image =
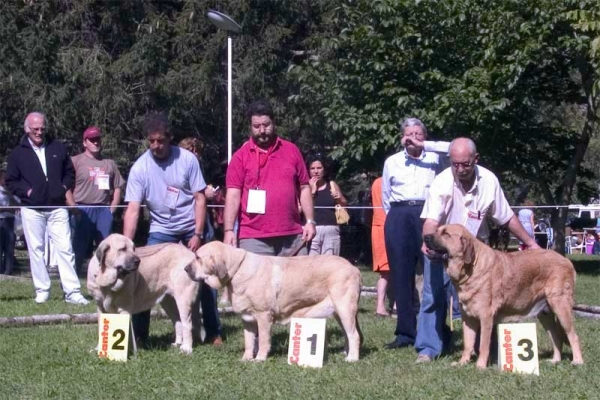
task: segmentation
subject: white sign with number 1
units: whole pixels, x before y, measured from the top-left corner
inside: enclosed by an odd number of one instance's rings
[[[288,356],[288,364],[296,364],[302,366],[321,368],[323,364],[326,330],[326,319],[308,318],[292,318],[290,325],[290,334]]]
[[[103,313],[99,315],[98,334],[99,334],[98,345],[98,357],[116,361],[127,361],[128,355],[129,336],[130,326],[130,314],[107,314]]]
[[[498,358],[500,370],[508,372],[515,372],[539,375],[538,345],[537,342],[537,331],[535,323],[515,323],[511,324],[498,324]]]

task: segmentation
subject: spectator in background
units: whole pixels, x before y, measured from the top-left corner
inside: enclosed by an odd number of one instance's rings
[[[449,143],[444,142],[434,143],[426,141],[427,135],[426,126],[417,118],[407,118],[400,126],[403,150],[391,156],[385,161],[382,180],[382,200],[386,218],[384,230],[385,234],[385,244],[394,288],[396,308],[398,316],[394,340],[385,345],[385,349],[395,349],[414,345],[417,332],[416,312],[413,301],[417,295],[415,283],[417,264],[424,260],[420,249],[422,242],[422,223],[420,216],[430,186],[436,175],[443,170],[446,155],[437,153],[447,153]],[[429,261],[425,259],[423,267],[427,270]]]
[[[309,183],[315,209],[314,214],[316,225],[316,236],[312,239],[309,254],[311,255],[328,254],[339,255],[341,242],[340,235],[340,229],[336,220],[335,205],[347,206],[347,201],[337,183],[333,180],[329,180],[327,167],[325,161],[320,157],[316,155],[311,157],[308,162],[310,178]]]
[[[149,150],[139,157],[132,167],[128,179],[125,200],[129,203],[124,218],[123,234],[133,240],[137,227],[142,202],[146,203],[151,219],[150,232],[147,245],[182,242],[192,251],[196,251],[204,240],[204,234],[206,203],[204,192],[206,184],[201,173],[199,162],[193,153],[170,144],[172,138],[169,121],[164,113],[147,113],[143,123],[143,132],[149,144]],[[220,324],[214,292],[203,282],[198,296],[201,303],[206,334],[206,342],[218,345],[222,344]],[[137,338],[144,342],[149,337],[150,310],[132,315],[132,322]]]
[[[385,297],[387,290],[390,276],[389,267],[386,251],[385,244],[384,228],[386,216],[382,204],[382,189],[381,191],[382,177],[375,179],[371,189],[372,199],[373,213],[371,237],[373,260],[373,271],[379,273],[379,278],[377,282],[377,293],[376,316],[387,317],[390,316],[385,307]]]
[[[206,177],[202,163],[202,159],[204,144],[200,139],[193,137],[186,137],[179,142],[178,146],[189,151],[196,156],[199,162],[201,171],[203,177]],[[214,229],[212,222],[211,213],[207,212],[205,220],[204,237],[204,243],[211,241],[214,237]],[[207,205],[212,203],[214,199],[216,191],[212,184],[208,184],[205,189],[204,192],[207,203]]]
[[[534,230],[535,224],[534,217],[534,213],[532,209],[528,208],[521,208],[518,212],[518,219],[521,224],[531,239],[535,239]],[[524,200],[526,201],[522,204],[526,207],[533,207],[534,203],[529,200]],[[527,246],[522,242],[520,242],[519,250],[524,250]]]
[[[224,243],[236,247],[238,243],[234,226],[239,217],[239,247],[245,250],[263,255],[280,256],[287,255],[303,243],[312,240],[315,235],[315,224],[313,210],[313,200],[309,183],[310,179],[301,153],[295,145],[277,136],[273,110],[267,101],[256,101],[250,105],[247,112],[251,133],[250,139],[234,154],[227,170],[227,189],[224,218]],[[298,203],[307,222],[302,226]],[[307,247],[303,247],[297,252],[304,255],[308,253]]]
[[[93,243],[97,245],[111,233],[114,214],[121,200],[121,194],[126,182],[122,177],[115,162],[102,156],[102,132],[98,127],[92,126],[86,129],[83,134],[83,142],[84,152],[71,158],[75,169],[75,176],[74,201],[78,207],[74,217],[75,221],[75,226],[73,238],[73,248],[75,255],[76,272],[81,273],[84,260],[89,254]]]
[[[15,262],[14,258],[15,242],[15,209],[3,209],[3,207],[15,206],[18,205],[18,199],[9,192],[5,187],[5,171],[1,169],[0,174],[0,274],[12,275],[13,273]]]
[[[44,258],[45,254],[45,234],[47,230],[58,259],[58,268],[66,302],[82,305],[90,303],[82,296],[80,283],[75,270],[75,263],[70,234],[69,214],[65,208],[67,191],[73,188],[74,180],[74,167],[64,145],[51,137],[46,137],[46,118],[42,113],[34,112],[25,117],[24,132],[19,144],[10,154],[7,167],[6,182],[8,189],[21,199],[21,217],[29,254],[33,281],[36,291],[35,303],[44,303],[49,299],[51,284]],[[57,208],[36,208],[36,206],[52,206]]]

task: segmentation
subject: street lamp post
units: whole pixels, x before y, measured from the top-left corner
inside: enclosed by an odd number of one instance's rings
[[[227,134],[228,148],[228,165],[231,160],[232,154],[232,34],[240,33],[241,27],[232,18],[225,14],[214,10],[209,10],[206,15],[212,23],[219,29],[226,31],[228,36],[227,45],[228,62],[227,65],[227,80],[228,88],[227,86],[228,106],[228,130]]]

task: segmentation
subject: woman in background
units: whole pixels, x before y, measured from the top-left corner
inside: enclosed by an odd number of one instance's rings
[[[534,214],[532,210],[528,208],[521,208],[518,213],[518,218],[522,225],[525,230],[531,238],[535,239],[534,234],[534,228],[535,224],[534,219]],[[522,204],[526,207],[534,207],[534,202],[527,200]],[[524,249],[523,242],[520,245],[520,250]]]
[[[371,192],[372,196],[373,215],[371,237],[372,243],[373,265],[373,271],[379,273],[379,278],[377,282],[377,293],[376,316],[385,317],[389,316],[385,306],[385,298],[389,280],[390,272],[385,245],[384,232],[384,228],[386,215],[382,206],[382,178],[378,177],[373,183]]]
[[[310,178],[309,184],[311,189],[314,205],[314,216],[316,224],[316,235],[312,240],[309,255],[324,254],[328,254],[339,255],[341,243],[339,226],[338,226],[335,213],[335,205],[347,206],[347,201],[339,187],[333,180],[328,182],[326,166],[324,160],[318,157],[312,157],[308,163]]]

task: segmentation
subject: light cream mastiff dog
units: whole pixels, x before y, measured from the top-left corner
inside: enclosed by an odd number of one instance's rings
[[[242,360],[264,361],[269,353],[271,344],[271,326],[275,321],[286,325],[292,317],[323,318],[334,315],[345,334],[347,361],[357,361],[359,357],[359,349],[362,337],[357,318],[361,284],[360,271],[340,256],[328,256],[272,257],[258,255],[217,242],[211,242],[195,251],[199,262],[187,264],[186,270],[194,280],[203,280],[211,287],[217,289],[226,286],[230,292],[233,310],[243,315],[245,350]],[[255,358],[255,340],[258,333],[258,350]]]
[[[481,335],[477,367],[486,368],[488,360],[493,323],[518,321],[524,318],[537,316],[544,328],[549,334],[553,347],[553,363],[560,362],[562,344],[568,340],[573,352],[573,364],[582,364],[583,360],[578,337],[575,331],[572,312],[573,294],[575,287],[575,271],[571,262],[556,252],[549,250],[530,250],[508,253],[496,251],[478,240],[463,225],[442,225],[434,234],[423,237],[429,249],[434,251],[433,255],[444,259],[447,272],[457,290],[460,302],[463,321],[464,350],[459,363],[464,364],[470,361],[475,342],[477,329],[481,328]]]
[[[132,241],[121,234],[112,234],[102,241],[88,265],[87,284],[88,290],[96,300],[99,312],[131,314],[149,310],[159,302],[175,326],[175,345],[180,346],[181,352],[188,354],[192,352],[193,339],[192,318],[192,307],[199,289],[199,283],[190,279],[184,269],[186,265],[196,262],[195,254],[182,245],[168,243],[142,247],[135,249]]]

